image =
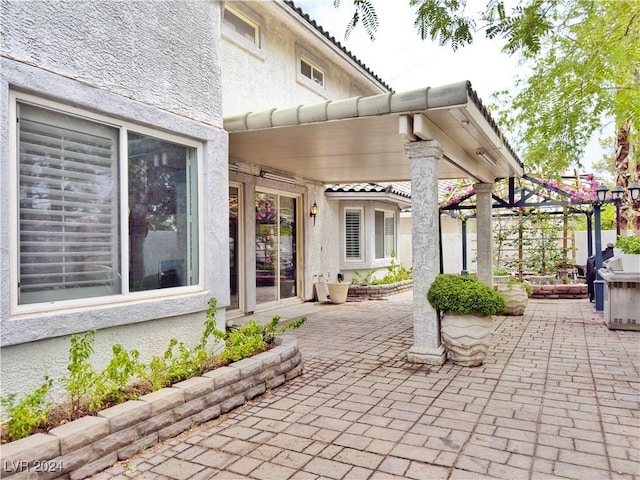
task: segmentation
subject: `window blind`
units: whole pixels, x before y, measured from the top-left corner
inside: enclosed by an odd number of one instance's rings
[[[345,243],[346,259],[353,260],[361,259],[361,210],[345,210]]]
[[[56,112],[24,104],[19,104],[19,245],[19,281],[20,303],[28,303],[113,294],[119,291],[119,264],[117,172],[118,131],[114,128]]]
[[[393,255],[395,240],[395,228],[394,215],[391,213],[385,213],[384,222],[384,258],[389,258]]]

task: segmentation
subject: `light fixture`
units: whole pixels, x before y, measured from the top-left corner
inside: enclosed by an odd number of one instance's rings
[[[636,182],[635,182],[629,186],[628,189],[630,193],[631,197],[631,198],[634,202],[638,200],[640,197],[640,185]]]
[[[483,160],[489,164],[494,167],[497,166],[497,162],[492,158],[486,154],[485,150],[481,149],[476,151],[476,155],[483,159]]]
[[[296,182],[293,178],[283,175],[264,170],[261,170],[260,175],[263,178],[277,181],[290,184],[294,184]]]
[[[605,185],[601,184],[596,188],[596,190],[597,200],[602,203],[606,200],[606,197],[609,190],[608,189]]]
[[[316,202],[313,202],[315,203],[311,206],[310,213],[310,217],[314,218],[312,219],[315,227],[316,217],[318,213],[318,207]]]
[[[612,190],[611,192],[613,200],[620,200],[622,199],[625,192],[625,190],[618,185],[616,185]]]

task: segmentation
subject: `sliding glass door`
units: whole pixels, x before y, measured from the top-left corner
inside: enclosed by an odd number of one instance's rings
[[[230,302],[229,309],[240,309],[240,257],[241,250],[240,223],[240,188],[237,186],[229,186],[229,251],[230,273]]]
[[[297,296],[296,275],[297,264],[296,257],[296,248],[297,226],[296,218],[297,208],[297,199],[283,194],[263,192],[256,192],[255,199],[256,229],[256,304],[272,302]]]

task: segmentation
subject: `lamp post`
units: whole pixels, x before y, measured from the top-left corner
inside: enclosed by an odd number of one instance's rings
[[[595,248],[596,252],[595,257],[595,265],[596,277],[594,284],[595,308],[596,312],[604,312],[604,282],[599,273],[599,269],[602,268],[601,214],[601,207],[605,202],[608,189],[605,185],[599,185],[596,190],[597,199],[594,203],[594,216],[595,238]]]
[[[624,196],[625,190],[619,186],[613,187],[611,200],[607,200],[608,187],[600,184],[596,189],[597,198],[593,203],[594,209],[595,247],[596,251],[595,256],[595,262],[596,278],[594,282],[595,306],[596,312],[604,312],[604,282],[598,271],[602,268],[601,216],[601,206],[610,201],[614,202],[616,207],[616,228],[617,236],[620,236],[619,210],[621,201]],[[640,184],[635,182],[627,188],[633,203],[640,197]]]
[[[617,185],[611,190],[611,195],[615,205],[616,211],[616,239],[620,236],[621,231],[620,224],[620,209],[621,201],[625,192],[623,188]]]

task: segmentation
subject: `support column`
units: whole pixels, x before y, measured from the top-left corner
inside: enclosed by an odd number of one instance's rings
[[[476,195],[477,207],[477,215],[476,219],[477,227],[477,278],[482,282],[490,286],[493,286],[493,237],[492,214],[492,197],[493,183],[477,183],[472,186]]]
[[[408,353],[408,362],[442,365],[445,361],[446,353],[440,338],[440,323],[436,310],[432,308],[427,299],[428,290],[440,270],[439,259],[439,244],[438,177],[437,170],[438,160],[442,159],[443,149],[437,141],[419,141],[405,144],[405,153],[411,159],[412,217],[413,292],[414,344]]]

